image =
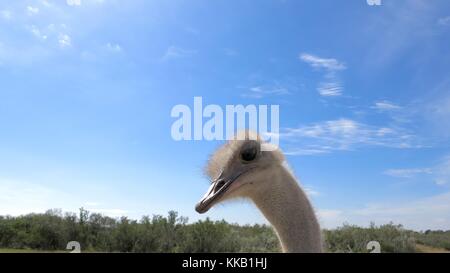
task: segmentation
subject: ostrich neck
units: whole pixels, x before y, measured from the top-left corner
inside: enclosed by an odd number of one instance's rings
[[[282,166],[274,173],[272,177],[268,177],[271,187],[258,193],[252,198],[254,202],[274,228],[281,243],[283,252],[322,252],[322,244],[320,228],[313,209],[307,197],[298,184],[293,175]]]

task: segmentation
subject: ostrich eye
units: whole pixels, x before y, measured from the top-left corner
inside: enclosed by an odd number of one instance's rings
[[[252,161],[256,158],[257,154],[257,148],[253,146],[245,149],[241,152],[241,158],[243,161],[248,162]]]

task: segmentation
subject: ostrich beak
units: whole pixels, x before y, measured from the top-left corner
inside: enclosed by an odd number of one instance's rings
[[[240,172],[230,178],[224,178],[223,171],[216,180],[214,180],[204,196],[202,198],[197,204],[195,208],[197,212],[201,214],[205,213],[214,205],[215,201],[218,201],[226,192],[233,182],[243,174],[243,172]]]

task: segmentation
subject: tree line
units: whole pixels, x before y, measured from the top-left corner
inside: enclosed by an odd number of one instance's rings
[[[65,251],[68,241],[76,241],[80,243],[83,252],[161,252],[165,253],[184,252],[194,253],[237,252],[280,252],[280,247],[276,235],[270,226],[257,224],[241,226],[236,224],[230,224],[224,221],[201,220],[190,224],[186,217],[179,216],[177,212],[171,210],[167,216],[156,215],[152,216],[143,216],[139,221],[123,217],[115,219],[98,213],[93,213],[81,208],[77,214],[68,212],[64,213],[60,210],[50,210],[42,214],[30,214],[16,217],[8,216],[0,216],[0,249],[27,249],[47,251]],[[389,224],[378,226],[374,224],[367,228],[359,227],[346,224],[334,230],[323,230],[324,246],[327,252],[368,252],[366,244],[370,241],[376,241],[380,243],[382,252],[416,252],[415,247],[417,243],[450,249],[450,231],[437,231],[417,232],[406,230],[400,225]]]
[[[63,213],[59,210],[50,210],[42,214],[30,214],[16,217],[6,216],[0,216],[0,248],[7,249],[31,249],[51,251],[58,251],[65,250],[68,242],[73,241],[79,242],[83,251],[110,252],[162,252],[167,253],[182,252],[278,252],[279,248],[277,239],[271,228],[265,225],[241,226],[229,224],[224,221],[212,221],[208,219],[189,224],[186,217],[179,216],[177,212],[170,211],[167,216],[156,215],[152,216],[143,216],[139,221],[123,217],[116,219],[97,213],[93,213],[81,208],[78,214],[72,213]]]

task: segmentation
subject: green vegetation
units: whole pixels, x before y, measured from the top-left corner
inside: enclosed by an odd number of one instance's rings
[[[423,233],[420,233],[416,234],[416,236],[417,242],[423,245],[432,246],[436,248],[439,248],[444,249],[450,251],[450,230],[448,231],[440,231],[442,230],[434,231],[428,230]]]
[[[382,252],[397,253],[406,253],[415,252],[415,233],[411,231],[406,230],[400,225],[389,224],[385,225],[377,226],[372,222],[369,228],[365,228],[344,224],[344,226],[334,230],[324,230],[328,250],[334,252],[368,252],[367,247],[367,243],[371,241],[376,241],[380,243]]]
[[[59,210],[51,210],[43,214],[32,214],[16,217],[6,217],[0,216],[0,252],[34,252],[38,251],[53,252],[65,251],[67,243],[72,240],[80,242],[83,252],[224,252],[279,252],[280,248],[275,234],[269,226],[263,225],[241,226],[221,221],[212,221],[208,219],[189,224],[187,218],[178,216],[176,212],[171,212],[165,217],[157,215],[151,217],[145,216],[139,221],[129,219],[125,217],[115,219],[96,213],[91,213],[81,208],[79,214],[69,213],[63,213]],[[324,230],[325,246],[328,252],[368,252],[366,246],[369,241],[378,241],[381,245],[381,252],[409,252],[422,251],[426,249],[450,250],[450,231],[428,231],[421,233],[405,230],[400,226],[392,224],[377,226],[373,224],[368,228],[346,225],[334,230]],[[420,244],[420,250],[415,245]]]

